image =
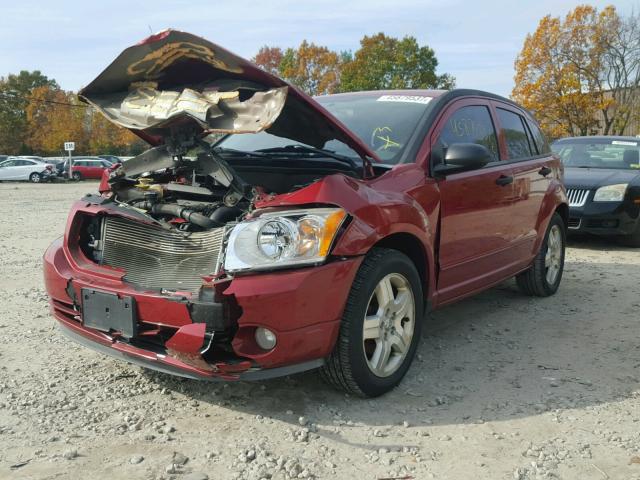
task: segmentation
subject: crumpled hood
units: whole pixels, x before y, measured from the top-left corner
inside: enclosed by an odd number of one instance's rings
[[[79,92],[79,97],[96,108],[112,122],[127,128],[153,145],[163,144],[168,136],[184,133],[205,135],[209,133],[254,133],[265,130],[272,134],[320,148],[333,139],[346,143],[368,163],[368,158],[377,159],[376,155],[338,120],[310,97],[281,79],[262,70],[250,62],[200,37],[181,31],[165,30],[125,50],[95,79]]]

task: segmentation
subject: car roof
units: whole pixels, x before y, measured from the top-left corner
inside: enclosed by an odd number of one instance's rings
[[[513,101],[505,97],[485,91],[474,89],[456,89],[448,90],[426,89],[399,89],[395,90],[377,90],[369,91],[347,92],[313,97],[322,104],[322,99],[329,98],[370,97],[376,97],[384,95],[405,95],[431,97],[435,100],[430,104],[437,104],[436,110],[439,110],[447,105],[448,102],[461,97],[481,97],[496,100],[513,106],[525,113],[529,118],[534,119],[534,116],[527,109]]]
[[[405,95],[422,96],[435,98],[442,97],[480,96],[495,99],[521,107],[511,100],[496,94],[476,89],[454,89],[450,90],[428,89],[396,89],[392,90],[375,90],[339,93],[313,97],[319,99],[330,97],[365,96],[374,97],[384,95]]]
[[[627,141],[640,143],[640,137],[632,136],[607,136],[602,135],[598,136],[585,136],[567,137],[559,139],[553,142],[554,144],[559,143],[571,142],[572,143],[587,143],[595,141]]]

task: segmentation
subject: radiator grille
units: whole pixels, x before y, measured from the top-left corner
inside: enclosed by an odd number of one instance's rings
[[[201,276],[216,273],[224,235],[224,227],[203,232],[181,233],[116,217],[105,217],[102,236],[103,242],[102,264],[124,269],[126,273],[124,279],[131,283],[152,289],[164,289],[196,292],[202,283]]]
[[[585,205],[586,203],[589,192],[589,190],[583,189],[567,189],[567,195],[569,202],[569,206],[576,207],[580,207]]]

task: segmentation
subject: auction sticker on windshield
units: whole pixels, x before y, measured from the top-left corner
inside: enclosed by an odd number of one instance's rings
[[[638,144],[638,142],[628,141],[619,141],[615,140],[611,142],[613,146],[614,145],[635,146],[639,145]]]
[[[383,95],[378,98],[377,101],[392,102],[418,103],[425,104],[429,103],[432,99],[432,97],[415,95]]]

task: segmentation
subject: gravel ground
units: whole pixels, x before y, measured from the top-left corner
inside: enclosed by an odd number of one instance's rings
[[[0,184],[0,478],[161,479],[277,479],[300,478],[335,479],[427,478],[454,479],[640,479],[640,252],[595,240],[574,241],[569,248],[564,280],[557,295],[547,299],[533,299],[520,295],[511,281],[432,315],[413,366],[398,389],[376,400],[360,400],[332,390],[313,373],[259,383],[206,383],[181,379],[144,370],[76,346],[61,335],[48,311],[41,271],[41,254],[52,240],[63,233],[69,203],[97,186],[87,182],[80,184]]]

